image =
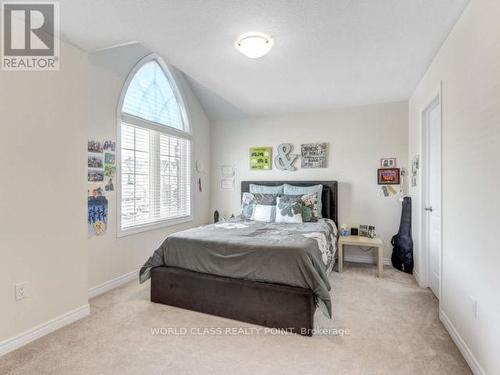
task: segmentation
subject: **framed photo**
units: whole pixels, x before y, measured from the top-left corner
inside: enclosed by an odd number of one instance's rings
[[[378,169],[378,184],[381,185],[399,185],[400,183],[400,169],[398,168],[380,168],[382,169]]]
[[[397,159],[395,158],[384,158],[380,159],[380,164],[381,168],[396,168],[396,163]]]
[[[367,225],[359,225],[359,233],[358,235],[362,237],[368,237],[369,235],[369,226]]]
[[[272,147],[253,147],[249,149],[250,169],[252,170],[272,170]]]

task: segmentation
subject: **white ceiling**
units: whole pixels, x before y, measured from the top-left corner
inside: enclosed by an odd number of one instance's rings
[[[408,99],[429,64],[469,0],[159,0],[61,0],[61,31],[64,37],[84,49],[90,51],[132,41],[140,42],[186,73],[195,91],[211,119],[218,120],[246,116],[263,115],[404,100]],[[266,32],[275,38],[275,46],[268,55],[260,59],[248,59],[235,50],[233,43],[237,36],[248,31]]]

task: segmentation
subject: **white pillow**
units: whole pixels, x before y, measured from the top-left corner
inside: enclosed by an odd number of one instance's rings
[[[276,214],[276,206],[264,205],[262,205],[256,204],[253,210],[252,220],[263,222],[272,222]]]
[[[275,222],[278,223],[303,223],[302,215],[300,213],[293,216],[287,216],[289,215],[282,216],[279,210],[277,210],[276,213],[276,217]]]

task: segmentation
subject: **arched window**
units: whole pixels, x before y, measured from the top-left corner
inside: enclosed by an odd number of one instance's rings
[[[131,72],[124,87],[119,105],[120,127],[120,215],[119,233],[125,234],[191,220],[192,216],[191,181],[191,137],[183,100],[173,77],[165,63],[157,55],[151,55],[142,59]]]

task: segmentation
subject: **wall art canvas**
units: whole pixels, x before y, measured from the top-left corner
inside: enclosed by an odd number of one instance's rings
[[[250,167],[251,170],[272,170],[272,147],[253,147],[249,149]]]
[[[108,209],[108,202],[106,197],[95,191],[93,195],[88,197],[88,234],[89,238],[95,235],[98,236],[103,235],[106,231],[107,227]]]
[[[381,185],[396,185],[400,184],[400,172],[399,168],[388,168],[386,169],[378,169],[378,174],[377,172],[378,180],[378,184]]]
[[[328,143],[312,143],[310,144],[301,144],[301,157],[302,155],[301,166],[303,168],[327,168],[327,161]]]
[[[294,165],[295,162],[299,156],[299,155],[292,153],[293,147],[292,143],[283,143],[278,146],[277,151],[277,155],[274,160],[275,165],[279,170],[290,171],[296,171],[296,167]]]

